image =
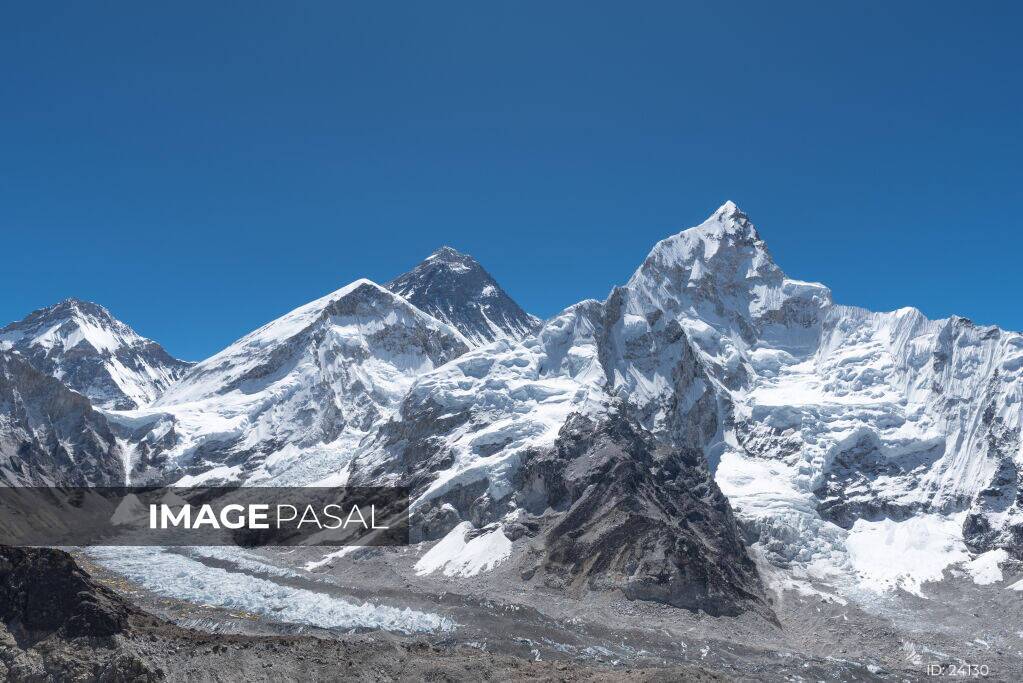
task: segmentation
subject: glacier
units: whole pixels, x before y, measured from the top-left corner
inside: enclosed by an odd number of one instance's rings
[[[262,615],[282,622],[337,629],[381,629],[406,633],[414,633],[452,630],[454,626],[450,619],[431,613],[364,602],[359,604],[319,592],[285,585],[245,573],[206,565],[201,562],[159,547],[114,547],[100,546],[89,549],[92,559],[161,596],[187,600],[207,606]]]

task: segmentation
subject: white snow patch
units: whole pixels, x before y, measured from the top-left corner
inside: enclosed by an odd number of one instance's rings
[[[1008,559],[1008,553],[1003,549],[996,549],[984,553],[963,565],[977,585],[987,585],[1002,581],[1003,577],[1000,565]]]
[[[329,563],[333,560],[341,558],[358,549],[363,546],[346,546],[326,555],[319,560],[309,561],[302,567],[307,572],[312,571]]]
[[[191,487],[203,485],[212,481],[221,482],[230,482],[235,481],[242,475],[242,468],[239,464],[234,466],[218,466],[197,475],[185,475],[172,485],[178,487]]]
[[[961,536],[962,514],[950,516],[922,515],[899,523],[888,519],[877,522],[868,522],[861,519],[854,523],[846,542],[850,561],[863,588],[882,593],[899,587],[922,598],[922,583],[941,580],[945,568],[952,564],[968,560],[969,556]]]
[[[462,522],[454,528],[416,563],[415,570],[418,575],[427,575],[442,569],[445,576],[454,577],[469,577],[495,568],[510,556],[512,543],[504,534],[501,525],[466,542],[466,535],[472,528],[471,522]]]

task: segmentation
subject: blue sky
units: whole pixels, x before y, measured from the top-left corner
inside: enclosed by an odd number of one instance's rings
[[[700,221],[728,198],[750,214],[782,268],[792,277],[826,282],[838,301],[886,310],[914,304],[933,318],[953,314],[1023,330],[1020,280],[1023,107],[1019,3],[598,3],[248,3],[8,4],[0,22],[0,225],[4,257],[0,322],[69,296],[95,300],[181,358],[200,359],[268,320],[361,276],[384,282],[446,243],[476,256],[523,306],[542,317],[623,283],[658,239]]]

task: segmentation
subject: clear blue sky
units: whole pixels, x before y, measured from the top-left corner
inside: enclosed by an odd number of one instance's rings
[[[476,256],[524,307],[543,317],[625,281],[656,240],[701,220],[728,198],[752,216],[782,267],[793,277],[826,282],[838,301],[883,310],[914,304],[933,318],[953,314],[1023,330],[1020,265],[1023,248],[1023,59],[1018,37],[1023,11],[1011,2],[711,3],[339,3],[125,3],[8,3],[0,16],[0,227],[3,269],[0,320],[8,322],[69,295],[96,301],[182,358],[200,359],[271,318],[363,275],[383,283],[445,243]]]

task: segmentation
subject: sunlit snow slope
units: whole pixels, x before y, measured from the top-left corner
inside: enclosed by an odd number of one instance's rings
[[[169,478],[183,485],[241,480],[301,485],[326,477],[336,484],[344,484],[344,466],[364,436],[391,415],[415,377],[447,362],[468,348],[460,333],[415,308],[401,297],[367,280],[359,280],[265,325],[195,367],[148,409],[113,414],[112,418],[132,433],[134,479]]]

